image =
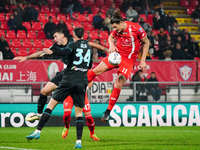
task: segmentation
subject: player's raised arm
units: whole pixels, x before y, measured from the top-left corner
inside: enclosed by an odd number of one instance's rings
[[[45,53],[42,51],[38,51],[40,52],[37,52],[27,56],[22,56],[14,57],[13,60],[16,60],[20,62],[26,61],[28,59],[42,57]]]
[[[149,40],[146,35],[143,39],[141,39],[142,44],[143,42],[143,51],[141,59],[140,64],[141,69],[144,70],[146,69],[146,65],[145,60],[146,62],[146,56],[148,52],[149,48],[149,43],[150,45]]]
[[[113,52],[118,51],[115,45],[114,44],[114,38],[115,38],[112,34],[112,32],[109,36],[108,40],[109,44],[109,46],[108,53],[109,53]]]
[[[108,49],[101,45],[93,42],[89,42],[89,45],[92,47],[99,49],[103,51],[108,52]]]

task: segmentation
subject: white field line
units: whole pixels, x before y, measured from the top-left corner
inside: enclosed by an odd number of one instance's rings
[[[35,149],[27,149],[21,148],[9,147],[0,146],[0,149],[8,149],[21,150],[37,150]]]

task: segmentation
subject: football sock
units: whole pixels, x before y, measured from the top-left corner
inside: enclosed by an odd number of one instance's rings
[[[40,93],[40,94],[37,107],[37,111],[39,114],[43,113],[43,111],[44,107],[47,102],[47,96],[44,95]]]
[[[89,70],[87,74],[88,78],[88,83],[90,83],[96,76],[96,74],[92,71],[94,70]]]
[[[46,108],[40,120],[37,128],[38,130],[42,130],[42,129],[47,121],[48,121],[51,115],[52,111],[52,109],[51,111],[48,107],[47,110]]]
[[[77,136],[77,140],[81,140],[82,136],[83,128],[84,124],[83,117],[77,117],[76,120],[76,128]]]
[[[70,127],[71,115],[71,111],[64,111],[63,120],[63,124],[64,122],[65,128],[69,129],[68,128]]]
[[[92,116],[91,115],[90,113],[89,115],[87,115],[85,116],[87,123],[87,125],[90,131],[90,135],[93,135],[94,134],[95,124]]]
[[[109,110],[113,110],[112,109],[117,101],[118,98],[120,94],[121,91],[122,90],[114,87],[109,100],[109,104],[107,109]]]

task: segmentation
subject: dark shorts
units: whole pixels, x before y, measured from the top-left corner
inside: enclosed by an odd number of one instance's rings
[[[58,72],[55,77],[50,80],[50,82],[51,82],[58,86],[59,84],[62,80],[63,76],[61,72]]]
[[[57,88],[54,92],[53,97],[53,99],[59,102],[63,102],[66,98],[66,97],[70,95],[71,96],[73,100],[73,104],[76,106],[83,108],[85,104],[85,94],[87,85],[79,83],[69,82],[71,81],[64,81],[66,82],[61,82]]]

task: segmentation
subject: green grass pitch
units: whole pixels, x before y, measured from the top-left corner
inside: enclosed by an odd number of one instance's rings
[[[130,150],[134,149],[147,150],[151,149],[156,150],[200,150],[200,127],[195,126],[193,127],[96,127],[95,131],[96,135],[100,138],[101,142],[95,142],[90,139],[89,134],[89,130],[85,125],[83,133],[82,142],[83,149],[88,150]],[[17,149],[21,150],[34,149],[61,150],[73,149],[74,143],[76,139],[76,132],[75,127],[70,127],[70,130],[67,139],[62,139],[61,134],[63,127],[44,127],[39,140],[32,140],[28,142],[24,137],[35,130],[35,128],[22,127],[20,128],[7,127],[5,128],[0,128],[0,149]]]

